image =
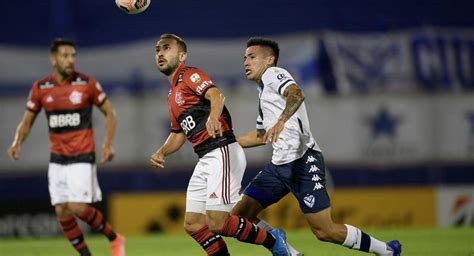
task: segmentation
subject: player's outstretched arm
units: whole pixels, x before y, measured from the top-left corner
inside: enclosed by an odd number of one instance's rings
[[[262,129],[258,129],[249,132],[243,135],[238,136],[237,138],[237,142],[244,148],[249,148],[258,146],[265,145],[265,143],[263,139],[265,132],[266,131]]]
[[[114,150],[112,144],[116,129],[116,113],[109,100],[107,100],[100,106],[100,110],[101,110],[105,117],[105,132],[104,141],[102,147],[102,154],[101,163],[105,162],[110,161],[114,158]]]
[[[20,155],[21,148],[21,144],[25,141],[30,132],[32,126],[36,118],[37,114],[37,113],[27,110],[24,114],[22,120],[18,125],[15,134],[14,139],[9,149],[8,147],[7,153],[9,157],[13,160],[18,160]]]
[[[186,139],[186,135],[182,132],[176,133],[171,132],[173,133],[170,133],[167,139],[163,145],[152,155],[150,159],[150,163],[153,167],[158,168],[156,167],[164,168],[165,161],[165,157],[179,150],[181,146],[185,143]]]

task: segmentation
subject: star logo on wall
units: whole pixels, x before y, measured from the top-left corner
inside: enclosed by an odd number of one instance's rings
[[[401,121],[401,117],[397,116],[390,112],[386,106],[382,106],[377,113],[373,117],[369,117],[368,123],[370,125],[373,138],[376,139],[380,137],[387,137],[393,139],[397,134],[397,128]]]

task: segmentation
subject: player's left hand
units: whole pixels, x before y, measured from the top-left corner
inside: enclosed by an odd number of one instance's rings
[[[284,122],[280,120],[275,124],[275,125],[266,132],[263,138],[263,141],[266,143],[270,141],[274,143],[278,140],[279,135],[283,129],[284,127]]]
[[[217,135],[222,136],[222,131],[221,122],[217,119],[212,118],[208,118],[208,119],[206,123],[206,128],[209,135],[213,138],[215,138]]]
[[[114,157],[114,150],[112,146],[113,145],[103,145],[102,148],[102,156],[101,163],[106,163],[104,162],[112,161]]]

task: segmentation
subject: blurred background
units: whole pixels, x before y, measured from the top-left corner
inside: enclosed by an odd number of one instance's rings
[[[127,234],[142,234],[148,232],[183,232],[184,191],[197,159],[189,143],[168,159],[165,170],[152,170],[148,163],[149,156],[163,143],[169,133],[169,119],[166,101],[169,85],[154,65],[154,46],[161,33],[176,33],[188,42],[188,64],[206,70],[226,95],[236,134],[240,134],[255,128],[257,100],[256,84],[245,80],[243,58],[246,40],[251,36],[267,36],[279,41],[281,49],[280,65],[290,71],[305,92],[313,133],[324,153],[331,179],[328,185],[331,189],[334,219],[362,227],[411,227],[474,226],[474,28],[474,1],[419,0],[353,1],[336,0],[266,1],[261,0],[221,1],[165,1],[153,0],[148,10],[140,15],[126,15],[111,1],[48,0],[15,2],[0,0],[0,8],[4,10],[0,18],[0,164],[0,237],[56,236],[61,234],[49,202],[47,175],[49,152],[48,132],[44,112],[40,113],[28,139],[23,145],[20,161],[12,162],[5,153],[13,139],[16,127],[21,119],[32,82],[49,74],[51,69],[48,59],[49,44],[56,36],[71,39],[77,43],[77,70],[97,78],[105,89],[119,117],[115,143],[116,157],[113,162],[99,165],[99,179],[105,199],[99,204],[118,231]],[[263,213],[272,224],[288,228],[299,228],[307,225],[298,217],[299,209],[292,197]],[[246,150],[248,162],[244,185],[271,159],[271,146]],[[93,119],[99,155],[104,131],[102,115],[96,108]]]

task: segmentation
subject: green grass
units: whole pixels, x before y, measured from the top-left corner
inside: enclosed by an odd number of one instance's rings
[[[410,256],[474,256],[474,228],[451,228],[449,229],[383,229],[365,230],[370,234],[382,240],[399,239],[403,245],[403,255]],[[132,256],[171,255],[176,256],[205,255],[198,245],[192,239],[185,235],[149,235],[145,236],[127,236],[127,255]],[[11,256],[54,256],[77,255],[65,238],[49,238],[47,239],[0,239],[0,255]],[[347,249],[337,245],[317,241],[309,231],[301,230],[287,232],[289,242],[308,256],[313,256],[369,255],[356,251]],[[267,250],[259,246],[244,244],[232,239],[226,239],[229,249],[233,256],[251,256],[270,255]],[[85,238],[93,254],[97,256],[110,255],[108,242],[101,236],[93,235]]]

